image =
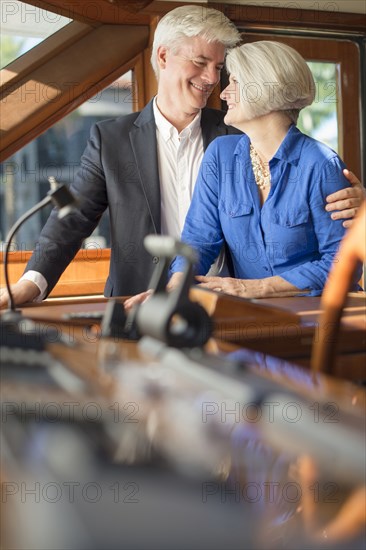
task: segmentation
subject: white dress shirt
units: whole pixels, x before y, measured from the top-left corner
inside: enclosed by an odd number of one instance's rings
[[[191,202],[194,187],[204,152],[200,121],[201,117],[200,111],[192,122],[179,133],[175,127],[162,115],[158,108],[155,97],[153,105],[156,126],[158,161],[161,201],[161,233],[179,239],[182,231],[187,212]]]

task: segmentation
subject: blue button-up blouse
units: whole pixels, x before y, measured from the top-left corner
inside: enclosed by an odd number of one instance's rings
[[[195,269],[197,274],[206,274],[218,254],[225,239],[231,254],[235,277],[243,279],[259,279],[278,275],[301,290],[310,289],[309,295],[319,295],[323,288],[332,262],[345,230],[342,225],[342,220],[333,221],[325,210],[325,196],[350,185],[342,172],[344,164],[335,152],[325,145],[301,133],[297,127],[292,125],[278,150],[270,161],[271,189],[267,199],[261,208],[258,189],[253,172],[249,153],[250,139],[245,135],[233,135],[216,138],[210,145],[203,158],[190,208],[187,215],[181,239],[199,252],[199,262]],[[182,271],[184,259],[177,257],[172,264],[171,272]]]

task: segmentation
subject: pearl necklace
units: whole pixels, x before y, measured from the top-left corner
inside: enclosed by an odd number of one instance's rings
[[[266,188],[266,187],[270,185],[270,174],[269,170],[262,161],[259,156],[252,144],[250,144],[250,155],[255,181],[258,187],[262,190]]]

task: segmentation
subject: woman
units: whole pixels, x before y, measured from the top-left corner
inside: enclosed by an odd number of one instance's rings
[[[331,220],[323,205],[328,194],[349,185],[342,172],[344,165],[336,153],[323,144],[301,133],[296,126],[300,110],[314,101],[315,87],[311,72],[303,58],[293,49],[287,45],[271,41],[261,41],[236,47],[228,54],[226,64],[230,77],[229,84],[220,97],[227,102],[228,109],[224,122],[244,132],[245,136],[237,135],[219,137],[209,146],[204,156],[191,204],[181,238],[199,252],[199,262],[195,269],[202,287],[248,298],[254,298],[300,294],[317,295],[321,293],[344,230],[341,222]],[[235,278],[204,277],[225,240],[231,255]],[[172,277],[169,286],[174,287],[182,271],[184,259],[177,257],[172,264]]]

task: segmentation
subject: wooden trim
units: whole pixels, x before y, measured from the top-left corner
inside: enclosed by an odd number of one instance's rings
[[[269,5],[259,6],[240,4],[227,4],[223,2],[203,2],[197,4],[220,10],[238,26],[248,26],[258,28],[280,26],[288,29],[329,30],[340,31],[347,30],[365,35],[366,23],[366,15],[339,11],[336,2],[329,2],[328,10],[306,9],[301,8],[275,7]],[[27,3],[87,24],[105,23],[112,24],[133,24],[148,25],[152,15],[163,15],[175,8],[187,4],[187,2],[179,2],[131,0],[118,2],[106,0],[100,0],[91,3],[60,0],[26,0]]]
[[[327,10],[314,10],[301,8],[277,7],[267,5],[259,6],[220,2],[196,3],[194,4],[216,9],[221,11],[238,26],[244,26],[248,28],[271,28],[280,27],[288,29],[331,30],[341,32],[345,30],[365,35],[366,23],[366,15],[364,14],[336,11],[338,7],[336,2],[329,2]],[[140,13],[162,16],[169,11],[190,2],[177,2],[154,0],[145,7]],[[297,2],[288,2],[287,5],[297,5]]]
[[[19,81],[45,63],[49,60],[53,60],[56,55],[66,48],[70,47],[88,33],[94,29],[89,25],[76,22],[72,22],[49,37],[23,55],[19,57],[10,64],[0,71],[0,81],[2,94],[7,90],[9,85],[13,86]]]
[[[81,249],[63,273],[59,281],[50,294],[51,297],[70,296],[78,296],[99,294],[103,294],[105,283],[109,273],[110,253],[110,249],[96,249]],[[32,254],[32,251],[16,251],[9,254],[9,276],[11,284],[15,283],[19,279],[23,273],[26,265]],[[0,260],[1,268],[3,269],[4,254],[0,252]],[[1,272],[1,280],[3,283],[3,272]]]
[[[162,16],[176,8],[185,5],[190,4],[190,2],[178,2],[162,0],[153,0],[148,6],[144,8],[143,13],[148,13],[154,15]],[[202,3],[194,2],[195,5],[201,5],[208,8],[208,4],[203,1]],[[216,8],[216,5],[212,3],[210,7]],[[216,9],[220,9],[220,5],[219,7]]]
[[[83,260],[91,262],[95,262],[102,259],[110,258],[110,248],[96,248],[90,248],[80,249],[77,253],[74,260]],[[34,251],[24,250],[15,250],[9,252],[9,256],[8,258],[9,264],[27,263],[31,257]],[[0,264],[3,264],[4,260],[4,252],[0,252]]]
[[[141,26],[102,25],[81,36],[76,44],[68,45],[54,56],[45,60],[29,75],[27,70],[25,75],[21,74],[14,86],[6,87],[2,101],[1,145],[0,162],[5,159],[92,96],[99,90],[111,83],[124,72],[132,67],[136,57],[146,47],[149,35],[149,28]],[[57,40],[56,52],[59,47]],[[11,71],[11,64],[7,67]]]
[[[337,11],[337,6],[336,2],[329,2],[329,10],[310,10],[268,6],[237,5],[219,4],[209,2],[207,6],[219,9],[240,28],[245,29],[285,28],[286,30],[297,29],[312,31],[316,30],[342,32],[346,31],[360,34],[365,36],[366,32],[366,15]]]
[[[100,279],[100,278],[89,280],[82,280],[77,282],[73,281],[65,281],[61,278],[50,294],[50,297],[81,296],[86,296],[90,295],[103,294],[105,285],[106,279]]]
[[[220,85],[219,83],[214,89],[209,97],[207,102],[207,106],[214,109],[222,110],[222,103],[220,97],[221,90]]]
[[[137,107],[134,111],[138,110],[139,111],[143,108],[145,104],[144,83],[144,65],[143,54],[140,54],[137,59],[134,65],[133,69],[134,73],[132,95],[132,101],[135,107]]]
[[[159,17],[155,17],[151,19],[150,28],[150,34],[148,47],[144,51],[144,88],[145,106],[157,93],[157,79],[153,70],[150,59],[151,58],[153,38],[159,19]]]
[[[144,8],[152,1],[150,0],[123,0],[123,2],[106,0],[95,0],[91,2],[68,0],[26,0],[27,3],[48,11],[60,14],[60,15],[89,24],[98,22],[102,23],[119,25],[122,24],[149,24],[149,16],[139,13]]]

